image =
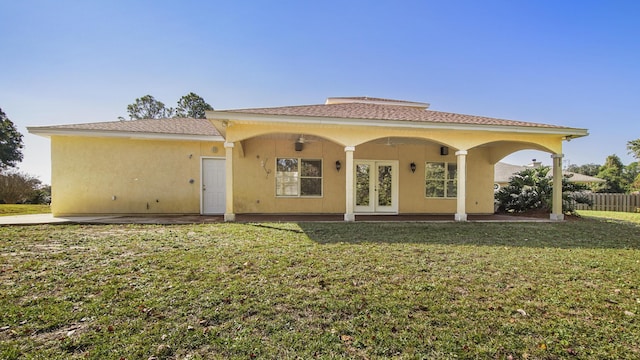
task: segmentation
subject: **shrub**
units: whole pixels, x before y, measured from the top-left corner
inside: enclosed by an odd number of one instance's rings
[[[499,190],[495,195],[498,212],[513,212],[518,213],[538,210],[550,212],[552,207],[553,181],[549,173],[551,167],[545,166],[528,168],[512,176],[508,185]],[[591,201],[585,196],[584,192],[587,188],[586,185],[575,183],[569,181],[570,176],[564,176],[562,180],[563,200],[562,209],[563,213],[575,213],[575,203],[581,203],[591,205]]]

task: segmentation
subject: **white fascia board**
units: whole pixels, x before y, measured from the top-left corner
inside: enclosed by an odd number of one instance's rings
[[[273,123],[291,123],[298,124],[305,123],[317,125],[365,126],[378,127],[412,128],[417,129],[440,129],[464,131],[514,132],[520,133],[559,135],[570,136],[572,139],[589,135],[587,129],[534,127],[521,126],[487,125],[425,122],[411,121],[385,120],[361,119],[338,118],[303,116],[278,115],[243,113],[219,111],[209,112],[207,118],[211,120],[244,121],[250,122]]]
[[[43,127],[27,127],[28,132],[32,134],[44,137],[59,136],[72,136],[95,137],[121,138],[136,139],[159,140],[173,140],[178,141],[182,140],[201,141],[224,141],[223,136],[211,136],[201,135],[179,134],[152,133],[138,132],[130,132],[101,130],[67,129],[59,129]]]

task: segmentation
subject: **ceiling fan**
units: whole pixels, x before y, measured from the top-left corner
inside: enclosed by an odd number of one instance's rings
[[[303,143],[317,142],[318,140],[313,138],[305,137],[304,134],[301,134],[298,138],[296,142],[298,143],[305,144]]]
[[[393,141],[391,137],[387,137],[385,141],[381,144],[388,146],[394,147],[397,145],[401,145],[405,143],[398,141],[398,137],[394,140]]]

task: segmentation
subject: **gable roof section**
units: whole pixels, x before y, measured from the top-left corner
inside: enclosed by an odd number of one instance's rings
[[[405,106],[356,103],[341,103],[335,104],[297,106],[231,110],[227,110],[226,113],[237,113],[292,116],[306,116],[351,119],[380,120],[406,121],[411,122],[438,123],[459,124],[492,125],[555,128],[562,128],[561,126],[535,123],[501,119],[436,111]]]
[[[151,119],[131,120],[63,125],[35,127],[29,127],[28,131],[34,134],[43,136],[60,135],[69,135],[98,136],[158,139],[224,141],[219,133],[209,120],[205,119],[181,118],[168,118],[166,119]]]
[[[427,128],[441,128],[463,130],[516,131],[550,133],[564,135],[570,138],[580,137],[588,135],[587,130],[554,125],[461,114],[446,112],[427,110],[429,104],[376,98],[360,97],[351,98],[329,98],[325,104],[260,108],[221,110],[207,111],[207,118],[213,120],[222,120],[280,122],[302,122],[332,124],[345,124],[365,126],[393,126]]]

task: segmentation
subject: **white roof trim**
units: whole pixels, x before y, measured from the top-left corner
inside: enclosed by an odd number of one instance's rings
[[[222,142],[225,139],[220,135],[214,136],[201,135],[183,134],[158,133],[126,131],[75,129],[65,129],[46,127],[27,127],[28,132],[32,134],[45,137],[56,136],[74,136],[97,137],[127,138],[132,139],[167,140],[218,141]]]
[[[336,125],[386,127],[392,126],[399,128],[430,129],[436,129],[482,131],[526,133],[560,135],[569,136],[570,139],[589,135],[587,129],[544,127],[469,124],[430,122],[394,120],[359,119],[304,116],[280,115],[245,113],[233,111],[216,111],[206,111],[207,119],[213,120],[242,121],[260,122],[293,123],[297,124],[304,123],[308,123],[322,125]]]

